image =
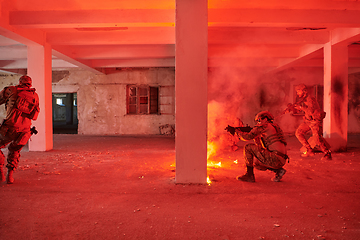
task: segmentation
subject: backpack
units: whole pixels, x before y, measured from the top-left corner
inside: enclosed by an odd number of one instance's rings
[[[14,104],[14,108],[21,112],[22,112],[22,116],[26,117],[33,120],[36,120],[38,116],[39,112],[38,102],[38,98],[34,88],[29,89],[25,89],[17,88],[17,96],[16,100]]]

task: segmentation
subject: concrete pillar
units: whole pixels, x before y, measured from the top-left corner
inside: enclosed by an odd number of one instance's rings
[[[327,114],[324,120],[324,136],[330,144],[333,151],[346,150],[348,126],[348,46],[345,44],[338,44],[332,45],[331,41],[325,45],[324,48],[324,110]]]
[[[37,120],[33,122],[33,126],[37,126],[38,134],[32,136],[29,142],[29,151],[45,151],[53,149],[53,138],[52,115],[52,56],[51,49],[50,45],[46,44],[45,46],[37,45],[28,45],[28,57],[27,55],[28,63],[28,69],[27,74],[32,78],[33,82],[33,87],[36,88],[37,92],[39,96],[40,106],[40,113]]]
[[[207,52],[208,48],[207,37],[207,0],[176,0],[176,31],[175,64],[176,68],[175,79],[175,88],[176,134],[175,142],[176,154],[176,183],[206,183],[207,175],[207,76],[208,68],[207,63],[208,59]]]

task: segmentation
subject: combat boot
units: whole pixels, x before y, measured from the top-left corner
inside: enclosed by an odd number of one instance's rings
[[[0,166],[1,167],[0,170],[0,178],[1,182],[5,181],[5,176],[3,168],[3,166]]]
[[[255,182],[255,177],[253,171],[253,167],[247,167],[247,171],[244,175],[240,176],[240,175],[236,177],[237,180],[247,182]]]
[[[321,160],[332,160],[331,152],[329,151],[327,151],[323,157],[322,156]]]
[[[14,181],[13,174],[14,170],[13,169],[9,169],[8,171],[7,178],[7,184],[12,184]]]
[[[274,176],[271,180],[275,182],[280,182],[280,181],[285,173],[286,173],[286,170],[282,168],[281,169],[277,169],[275,172],[275,178]]]

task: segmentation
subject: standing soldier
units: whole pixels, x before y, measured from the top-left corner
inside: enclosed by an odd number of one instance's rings
[[[255,182],[254,167],[259,170],[265,171],[268,170],[275,172],[275,176],[271,180],[278,183],[282,178],[286,171],[283,167],[288,159],[286,146],[287,144],[282,130],[277,124],[273,123],[274,119],[273,115],[267,111],[262,111],[257,114],[255,118],[256,125],[249,132],[241,131],[241,128],[236,128],[229,126],[226,129],[229,133],[238,135],[241,140],[245,141],[253,139],[255,143],[249,143],[244,146],[244,156],[247,172],[242,176],[238,176],[236,179],[247,182]]]
[[[37,94],[35,88],[31,88],[32,84],[32,79],[28,76],[22,76],[19,80],[19,85],[6,87],[0,92],[0,105],[5,103],[6,115],[0,128],[0,173],[1,181],[5,181],[4,171],[5,157],[1,149],[5,147],[9,144],[8,149],[7,166],[8,169],[7,180],[8,185],[14,183],[13,172],[17,168],[20,156],[20,152],[23,147],[28,141],[32,133],[31,128],[32,120],[36,120],[40,110],[39,105],[39,99]]]
[[[332,158],[330,148],[328,144],[323,137],[323,120],[326,114],[321,109],[316,99],[308,94],[307,85],[301,84],[295,88],[297,94],[300,99],[299,103],[294,104],[289,108],[285,109],[285,113],[295,109],[303,111],[305,113],[304,117],[304,121],[297,129],[295,133],[296,137],[303,146],[303,149],[306,149],[301,156],[306,157],[314,155],[314,151],[305,136],[306,133],[311,130],[314,139],[315,145],[319,146],[322,152],[326,153],[321,159],[331,160]]]

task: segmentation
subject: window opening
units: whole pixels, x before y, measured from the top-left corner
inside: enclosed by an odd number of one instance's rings
[[[127,88],[127,114],[158,114],[159,112],[158,101],[158,87],[128,85]]]

